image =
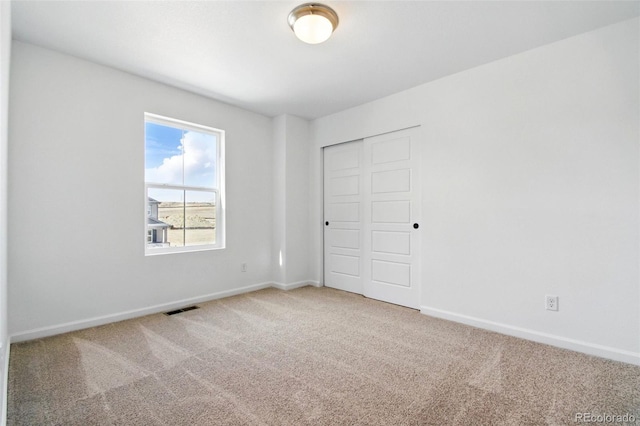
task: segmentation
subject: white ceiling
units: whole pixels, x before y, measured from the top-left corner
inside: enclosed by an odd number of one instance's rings
[[[13,38],[87,59],[195,92],[250,110],[271,116],[288,113],[308,118],[317,118],[501,58],[640,15],[640,1],[410,1],[322,1],[338,11],[340,23],[332,38],[322,45],[306,45],[296,39],[287,24],[287,14],[302,1],[43,1],[14,1],[12,5]]]

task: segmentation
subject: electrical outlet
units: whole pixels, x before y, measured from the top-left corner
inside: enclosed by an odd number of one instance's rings
[[[554,311],[558,311],[559,307],[558,305],[559,301],[559,300],[558,296],[549,295],[545,295],[545,306],[546,310]]]
[[[247,263],[242,263],[241,266],[241,272],[246,272],[247,270]]]

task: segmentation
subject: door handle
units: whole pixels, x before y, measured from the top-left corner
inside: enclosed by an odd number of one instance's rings
[[[414,229],[418,229],[419,228],[419,224],[418,223],[414,223],[413,226]]]
[[[328,220],[327,222],[326,220],[325,225],[328,226],[329,224]]]

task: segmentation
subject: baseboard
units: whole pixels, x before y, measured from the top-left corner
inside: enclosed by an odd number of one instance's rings
[[[119,313],[102,316],[45,327],[12,334],[10,337],[10,343],[24,341],[41,338],[64,333],[106,324],[180,308],[189,305],[194,304],[250,292],[270,287],[274,287],[281,288],[271,282],[266,282],[235,289],[223,291],[177,301]]]
[[[289,290],[310,285],[314,285],[314,281],[301,281],[297,282],[288,284],[278,283],[274,282],[272,286],[279,289],[284,290]]]
[[[533,341],[557,347],[613,360],[623,362],[640,366],[640,353],[633,352],[577,340],[500,323],[460,314],[430,307],[422,306],[419,311],[423,314],[464,324],[500,333]]]
[[[2,416],[0,419],[0,426],[6,426],[7,420],[8,389],[8,371],[9,367],[10,345],[10,340],[8,337],[4,343],[4,359],[3,357],[4,364],[3,368],[4,368],[2,380],[2,409],[1,407]]]

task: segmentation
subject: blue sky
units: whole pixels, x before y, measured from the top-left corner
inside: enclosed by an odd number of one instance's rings
[[[145,125],[145,180],[150,183],[181,185],[208,188],[215,187],[216,183],[217,136],[211,134],[185,130],[148,122]],[[175,190],[166,193],[167,198],[174,198]]]
[[[181,154],[180,148],[183,131],[179,129],[148,122],[145,125],[145,169],[160,167],[164,159],[172,156]]]

